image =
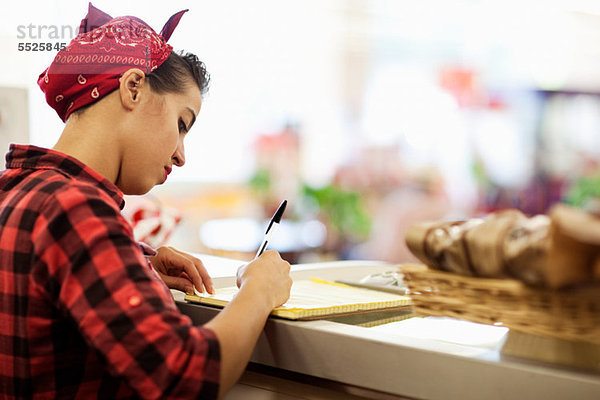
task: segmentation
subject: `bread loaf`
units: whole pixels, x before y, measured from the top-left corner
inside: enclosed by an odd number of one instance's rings
[[[409,228],[406,237],[407,246],[415,256],[430,267],[459,274],[494,278],[511,277],[521,280],[530,285],[559,288],[600,278],[600,218],[590,213],[561,204],[553,207],[549,216],[540,215],[529,218],[517,210],[509,210],[493,213],[482,219],[472,219],[465,221],[420,223]]]
[[[482,222],[482,220],[476,219],[465,221],[443,222],[434,223],[430,222],[415,224],[408,229],[405,239],[407,246],[416,257],[424,263],[436,269],[445,270],[465,275],[472,275],[472,268],[469,255],[464,244],[464,235],[472,228]]]
[[[550,217],[552,221],[550,231],[550,244],[547,259],[543,266],[546,283],[549,287],[556,288],[592,280],[594,276],[594,265],[600,253],[600,219],[595,216],[584,211],[560,204],[553,207],[550,213]]]
[[[506,268],[509,275],[533,286],[545,286],[544,268],[550,243],[549,233],[549,229],[551,221],[549,217],[545,215],[539,215],[532,218],[520,218],[508,231],[504,236],[502,245]]]
[[[475,275],[484,277],[497,278],[506,276],[505,258],[503,252],[503,242],[504,238],[510,229],[519,221],[527,219],[519,210],[508,210],[491,214],[484,219],[483,223],[479,224],[466,232],[465,236],[466,242],[471,258]]]

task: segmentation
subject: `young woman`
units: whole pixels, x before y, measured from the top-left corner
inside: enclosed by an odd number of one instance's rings
[[[136,17],[113,18],[91,6],[78,35],[38,79],[47,100],[66,124],[54,149],[11,144],[5,171],[0,173],[0,379],[0,398],[189,398],[222,396],[241,375],[271,309],[287,301],[291,284],[289,265],[271,250],[238,271],[239,294],[218,316],[202,327],[195,327],[177,308],[161,276],[171,287],[212,291],[211,280],[199,259],[169,248],[160,248],[156,254],[146,258],[120,211],[124,205],[122,194],[142,194],[165,181],[172,168],[185,165],[184,138],[199,114],[208,80],[204,65],[192,54],[178,55],[166,42],[184,12],[172,16],[159,35]]]

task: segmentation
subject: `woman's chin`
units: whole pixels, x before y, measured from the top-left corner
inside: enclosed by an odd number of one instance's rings
[[[120,187],[119,188],[123,193],[125,195],[143,195],[149,192],[152,188],[161,183],[156,183],[158,184],[149,185],[151,184],[145,185],[132,185]]]

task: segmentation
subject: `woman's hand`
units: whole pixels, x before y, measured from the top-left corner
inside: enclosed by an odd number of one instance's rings
[[[290,275],[290,265],[287,261],[283,260],[278,252],[273,250],[269,250],[264,252],[261,256],[249,263],[240,267],[237,272],[237,286],[242,290],[247,286],[249,291],[251,287],[258,294],[256,298],[261,297],[267,299],[272,309],[284,303],[289,299],[292,282]]]
[[[186,253],[177,250],[171,247],[163,246],[158,249],[155,256],[148,257],[154,268],[169,288],[183,291],[187,293],[193,293],[193,286],[201,293],[205,291],[211,294],[214,292],[212,281],[203,265],[202,261]]]

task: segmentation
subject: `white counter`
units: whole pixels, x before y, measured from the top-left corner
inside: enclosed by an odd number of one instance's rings
[[[380,392],[397,397],[425,399],[600,399],[600,373],[504,355],[500,352],[505,331],[491,327],[444,319],[399,322],[386,326],[368,328],[328,321],[292,321],[270,318],[250,360],[255,363]],[[361,266],[354,263],[335,263],[327,265],[297,267],[292,273],[295,279],[314,277],[326,279],[355,279],[370,273],[387,271],[391,267],[378,263],[368,263]],[[214,308],[179,302],[180,309],[197,324],[203,324],[219,312]],[[223,276],[215,279],[216,287],[232,284],[235,278]]]

